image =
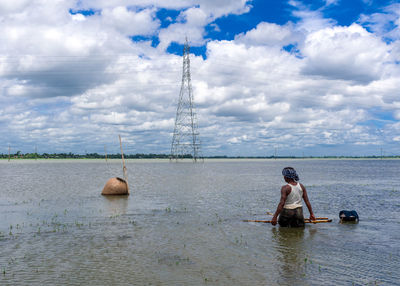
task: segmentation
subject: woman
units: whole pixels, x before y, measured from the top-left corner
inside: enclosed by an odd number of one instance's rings
[[[315,220],[311,205],[308,199],[306,188],[302,184],[298,182],[299,178],[294,168],[290,167],[287,167],[282,170],[282,174],[287,185],[281,187],[281,198],[276,211],[272,219],[271,224],[276,225],[278,221],[280,226],[300,227],[304,227],[304,220],[302,204],[302,199],[303,199],[309,211],[310,215],[310,220]],[[279,220],[277,219],[279,214]]]

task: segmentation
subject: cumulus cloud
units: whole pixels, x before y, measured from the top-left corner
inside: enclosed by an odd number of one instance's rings
[[[325,28],[311,33],[307,35],[302,53],[306,58],[307,63],[303,70],[307,74],[312,74],[325,76],[329,78],[353,80],[363,82],[367,82],[378,79],[383,74],[383,70],[389,57],[390,50],[382,40],[374,35],[368,32],[362,27],[356,24],[346,27],[341,27]]]
[[[191,55],[192,80],[195,103],[198,113],[201,140],[204,145],[204,154],[271,155],[276,148],[294,151],[324,145],[350,144],[354,146],[372,146],[398,140],[400,125],[379,117],[379,112],[399,120],[400,101],[397,95],[400,88],[400,49],[398,37],[391,36],[391,42],[384,39],[389,34],[366,29],[362,21],[348,26],[338,26],[333,20],[323,18],[319,11],[311,11],[297,1],[291,1],[293,12],[298,21],[282,25],[262,22],[229,40],[206,39],[205,27],[219,17],[245,13],[251,8],[250,1],[215,0],[211,1],[147,1],[143,0],[115,1],[20,1],[0,3],[0,30],[3,43],[0,47],[0,134],[4,148],[8,143],[24,145],[28,153],[34,144],[46,151],[101,152],[106,144],[110,152],[118,152],[117,134],[121,134],[127,143],[127,152],[169,152],[182,74],[182,58],[165,52],[171,42],[183,43],[186,35],[193,45],[206,45],[207,57]],[[156,12],[162,8],[179,10],[179,16],[162,26]],[[379,16],[398,24],[399,16],[388,12]],[[158,46],[147,39],[157,35],[160,41]],[[131,36],[144,36],[142,41],[132,41]],[[296,46],[295,52],[287,48],[288,44]],[[334,5],[336,1],[326,1],[326,5]]]
[[[240,14],[248,12],[251,7],[251,0],[237,0],[233,1],[229,0],[117,0],[113,1],[103,0],[83,0],[75,3],[75,9],[103,9],[121,6],[130,7],[156,7],[174,10],[185,10],[188,8],[199,6],[206,14],[212,15],[213,19],[231,14]]]
[[[113,27],[122,34],[127,36],[142,35],[151,35],[155,33],[159,26],[159,21],[155,17],[155,8],[145,9],[137,12],[130,10],[124,6],[119,6],[111,8],[102,10],[102,20],[105,26],[109,27]]]
[[[204,38],[205,32],[204,28],[211,20],[207,14],[203,10],[199,8],[190,8],[180,13],[178,17],[178,22],[170,25],[167,28],[160,31],[159,36],[160,42],[159,49],[164,50],[169,46],[171,42],[174,42],[183,44],[188,35],[190,38],[191,45],[199,46],[204,44],[205,40]]]
[[[257,27],[245,33],[241,33],[235,37],[235,41],[245,43],[251,45],[266,45],[273,46],[277,45],[281,47],[286,45],[295,43],[300,40],[299,38],[299,34],[293,33],[293,29],[290,24],[288,25],[282,26],[272,23],[261,22]]]
[[[29,4],[30,0],[17,0],[13,1],[1,0],[0,3],[0,15],[4,15],[6,14],[18,12],[22,10]]]

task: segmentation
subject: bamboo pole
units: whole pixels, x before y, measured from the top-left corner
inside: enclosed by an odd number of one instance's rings
[[[319,223],[327,223],[332,222],[332,219],[328,219],[320,220],[311,221],[307,219],[305,219],[304,223],[314,223],[312,224]],[[243,222],[255,222],[266,223],[270,223],[273,221],[269,220],[243,220]]]
[[[108,162],[107,157],[106,145],[104,145],[105,157],[106,162]],[[121,148],[122,148],[122,147],[121,146]]]
[[[125,164],[123,151],[122,146],[121,136],[119,134],[119,140],[120,144],[121,154],[123,166],[123,172],[124,180],[126,181],[127,187],[127,191],[129,195],[129,188],[127,176],[127,170]]]
[[[329,218],[327,217],[317,217],[314,219],[319,220],[329,220]],[[267,210],[266,214],[271,215],[273,216],[274,214],[268,211]],[[307,220],[307,218],[304,219]]]

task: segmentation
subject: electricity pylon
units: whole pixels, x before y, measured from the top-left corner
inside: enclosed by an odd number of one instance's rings
[[[196,162],[201,156],[201,146],[198,129],[197,116],[195,112],[192,87],[191,83],[190,60],[189,53],[190,55],[190,48],[187,39],[186,40],[183,51],[183,68],[181,88],[180,90],[179,99],[176,115],[175,125],[171,148],[171,159],[178,159],[192,156],[190,157]]]

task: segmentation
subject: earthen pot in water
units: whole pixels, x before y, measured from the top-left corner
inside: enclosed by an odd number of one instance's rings
[[[103,189],[101,194],[104,195],[129,195],[128,185],[124,179],[118,177],[114,177],[114,178],[109,179],[106,183]]]

